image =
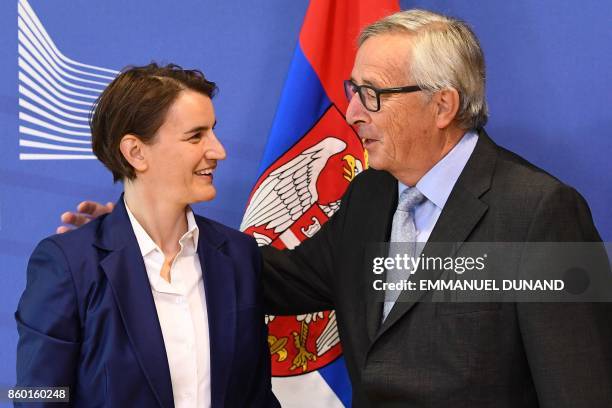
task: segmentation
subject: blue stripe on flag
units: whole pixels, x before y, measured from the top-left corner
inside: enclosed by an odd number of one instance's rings
[[[342,402],[346,408],[351,406],[351,393],[352,393],[350,381],[346,367],[344,357],[340,357],[330,364],[318,370],[319,373]]]
[[[275,161],[295,144],[320,118],[331,103],[324,90],[318,77],[305,57],[298,44],[294,54],[269,136],[259,170],[258,177]]]

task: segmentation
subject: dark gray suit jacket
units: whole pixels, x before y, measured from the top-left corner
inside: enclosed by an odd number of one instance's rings
[[[264,282],[267,311],[272,314],[297,314],[335,308],[342,346],[353,387],[353,406],[452,407],[526,407],[575,408],[612,407],[612,308],[610,303],[457,303],[397,302],[384,324],[380,325],[382,305],[371,287],[371,269],[364,255],[368,243],[389,240],[392,219],[397,203],[397,180],[385,171],[366,170],[353,181],[343,198],[341,207],[319,233],[291,252],[264,247]],[[476,148],[453,189],[428,242],[557,242],[600,241],[587,204],[576,191],[514,154],[498,146],[481,130]]]

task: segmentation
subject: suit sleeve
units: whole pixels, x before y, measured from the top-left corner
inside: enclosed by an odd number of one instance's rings
[[[256,269],[259,285],[257,289],[258,306],[259,310],[261,335],[258,340],[261,344],[261,349],[258,358],[258,368],[254,371],[260,374],[255,377],[256,383],[251,394],[248,398],[249,406],[256,407],[281,407],[272,390],[271,379],[271,364],[270,351],[267,340],[268,336],[268,329],[264,319],[263,296],[263,287],[261,279],[261,271],[262,259],[255,242],[253,240],[253,264]]]
[[[48,238],[41,242],[36,248],[30,258],[27,271],[27,284],[21,298],[15,315],[19,337],[17,348],[17,386],[70,386],[70,392],[74,392],[80,347],[80,325],[75,288],[65,255],[58,245]],[[43,404],[38,406],[48,406]]]
[[[588,303],[517,303],[517,310],[521,334],[540,405],[544,408],[577,408],[612,406],[612,317],[612,303]],[[539,205],[531,226],[527,242],[591,242],[600,240],[586,202],[576,191],[566,186],[561,186],[544,195]],[[598,257],[606,264],[603,273],[610,274],[609,265],[603,245],[595,243],[588,256]]]
[[[342,239],[342,230],[347,211],[347,206],[355,181],[351,184],[342,198],[339,210],[327,221],[316,235],[304,241],[297,247],[292,250],[279,250],[270,246],[261,248],[263,256],[263,277],[266,312],[275,315],[292,315],[310,313],[334,308],[333,297],[336,276],[334,264],[335,256],[338,250],[337,245]]]

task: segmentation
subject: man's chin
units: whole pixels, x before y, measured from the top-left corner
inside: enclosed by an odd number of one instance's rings
[[[384,163],[378,160],[377,160],[376,156],[372,154],[368,151],[368,168],[371,168],[375,170],[386,170]]]

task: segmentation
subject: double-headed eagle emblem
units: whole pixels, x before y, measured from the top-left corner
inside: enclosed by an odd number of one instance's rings
[[[253,235],[260,246],[271,244],[274,238],[284,233],[315,205],[329,218],[339,208],[340,200],[321,204],[317,184],[321,174],[331,157],[345,151],[347,144],[336,137],[328,136],[300,153],[286,163],[275,169],[262,181],[253,194],[245,213],[241,227],[244,232],[251,227]],[[293,345],[296,351],[292,356],[290,370],[307,371],[309,362],[315,361],[339,343],[339,337],[336,322],[335,311],[325,313],[321,312],[295,316],[298,328],[283,336],[273,333],[268,337],[271,354],[276,356],[277,363],[288,359],[288,343]],[[350,181],[364,169],[362,162],[349,153],[342,157],[343,164],[342,171],[338,176]],[[327,319],[325,326],[316,339],[314,351],[308,350],[307,343],[311,323]],[[307,228],[300,228],[305,237],[312,237],[320,228],[325,219],[321,220],[311,215],[310,224]],[[276,316],[266,316],[266,323],[273,321]],[[291,242],[282,241],[291,250],[294,246]],[[253,232],[252,227],[258,230]]]

